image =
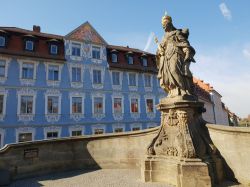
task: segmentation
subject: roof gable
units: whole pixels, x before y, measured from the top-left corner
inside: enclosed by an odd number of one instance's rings
[[[70,39],[82,41],[87,41],[92,43],[101,44],[107,45],[107,43],[101,36],[92,26],[89,22],[85,22],[74,30],[65,36],[68,39]]]

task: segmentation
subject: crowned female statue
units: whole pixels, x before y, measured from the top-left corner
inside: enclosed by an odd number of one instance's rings
[[[162,26],[165,31],[165,34],[160,44],[158,44],[158,48],[156,54],[156,62],[158,70],[158,76],[157,76],[160,81],[160,86],[168,93],[168,97],[182,96],[189,95],[194,95],[194,91],[193,80],[191,71],[189,69],[190,63],[195,61],[193,57],[195,53],[194,48],[189,44],[188,37],[189,33],[188,29],[177,29],[173,26],[171,17],[165,14],[162,18]],[[157,37],[156,42],[158,43]]]

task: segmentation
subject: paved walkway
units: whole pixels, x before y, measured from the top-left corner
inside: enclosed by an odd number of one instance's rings
[[[103,170],[89,171],[77,171],[61,173],[60,174],[48,175],[39,177],[20,180],[13,182],[9,187],[39,187],[43,186],[50,187],[172,187],[163,183],[143,183],[140,179],[140,171],[138,170],[116,169],[118,170],[110,169],[101,169]]]
[[[53,174],[39,177],[25,179],[16,181],[11,184],[10,187],[39,187],[43,186],[48,187],[174,187],[163,183],[143,183],[140,179],[140,170],[116,169],[100,169],[102,170],[88,171],[79,171],[65,172],[57,174]],[[230,182],[226,182],[219,187],[244,187],[241,185],[236,185]]]

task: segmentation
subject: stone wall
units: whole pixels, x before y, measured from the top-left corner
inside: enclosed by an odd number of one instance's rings
[[[244,127],[231,127],[219,125],[214,125],[208,124],[210,125],[207,125],[211,139],[219,151],[222,156],[229,167],[229,170],[227,171],[228,175],[232,175],[233,174],[238,181],[239,182],[246,185],[250,185],[250,128]]]
[[[146,152],[146,148],[157,132],[158,127],[141,131],[123,133],[89,136],[66,138],[30,142],[15,144],[11,144],[6,146],[0,150],[0,176],[10,176],[11,179],[14,179],[45,174],[58,171],[81,169],[116,168],[139,168],[142,160]]]

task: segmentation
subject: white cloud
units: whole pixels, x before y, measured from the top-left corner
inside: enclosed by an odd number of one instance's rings
[[[245,58],[249,60],[250,60],[250,47],[246,47],[246,48],[242,50],[244,51],[242,51]]]
[[[242,54],[242,45],[232,45],[234,46],[219,47],[211,49],[200,50],[197,48],[196,64],[192,64],[191,68],[195,77],[197,77],[211,84],[222,96],[222,101],[228,106],[231,111],[235,113],[241,117],[246,117],[250,112],[250,96],[249,98],[250,88],[249,84],[250,80],[250,73],[249,75],[250,67],[250,63],[245,60]]]
[[[227,20],[231,20],[232,18],[232,16],[231,11],[230,11],[225,3],[221,3],[219,6],[220,10],[222,14]]]
[[[154,34],[155,33],[151,32],[148,37],[147,42],[144,48],[144,51],[148,51],[151,45],[153,40]]]

